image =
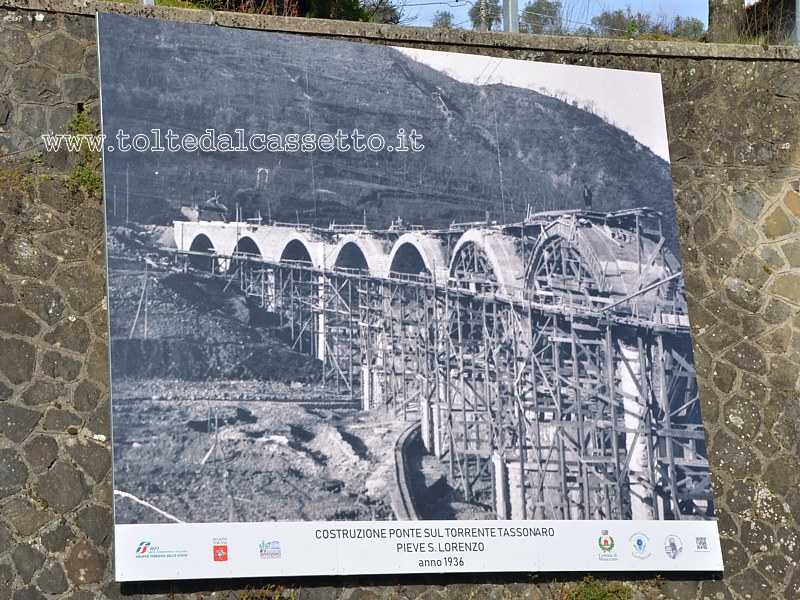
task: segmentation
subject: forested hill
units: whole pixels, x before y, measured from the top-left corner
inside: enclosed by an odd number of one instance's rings
[[[146,20],[121,27],[116,19],[101,49],[105,133],[121,128],[134,133],[158,128],[200,134],[207,128],[230,133],[238,127],[249,133],[331,133],[339,130],[381,134],[393,145],[398,129],[417,131],[426,149],[418,153],[330,152],[326,153],[106,154],[110,191],[115,184],[118,196],[125,187],[125,169],[129,170],[130,212],[139,221],[167,221],[176,216],[178,207],[219,192],[223,203],[277,219],[317,223],[365,221],[372,227],[384,227],[396,216],[434,228],[458,221],[491,218],[508,221],[522,219],[528,203],[538,210],[585,207],[584,186],[591,191],[593,210],[606,211],[647,205],[673,216],[672,193],[669,165],[626,133],[583,109],[533,91],[504,85],[475,85],[461,82],[417,62],[390,47]],[[257,169],[270,169],[266,188],[255,190]]]

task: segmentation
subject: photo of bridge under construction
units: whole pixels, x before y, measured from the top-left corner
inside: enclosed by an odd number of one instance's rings
[[[261,34],[115,17],[107,26],[114,35],[100,38],[104,127],[141,131],[203,121],[189,109],[188,90],[211,89],[195,106],[233,109],[244,124],[288,130],[350,128],[367,118],[421,131],[425,150],[415,155],[335,154],[108,153],[105,157],[115,523],[421,520],[711,520],[715,517],[672,199],[662,112],[662,145],[644,140],[604,113],[605,101],[583,102],[542,82],[539,91],[490,78],[519,62],[463,56],[443,71],[433,58],[384,47],[275,35],[261,46],[251,43]],[[271,73],[260,103],[246,101],[254,82],[243,73],[261,69]],[[222,60],[245,42],[251,55],[235,67]],[[121,49],[147,38],[147,50],[132,58]],[[210,65],[227,65],[220,82],[208,84]],[[160,82],[179,62],[183,79]],[[360,68],[364,61],[392,76],[391,80]],[[201,63],[188,68],[183,51]],[[234,122],[215,122],[220,131]]]

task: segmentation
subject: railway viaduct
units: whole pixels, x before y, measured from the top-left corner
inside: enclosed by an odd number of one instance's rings
[[[505,519],[712,519],[713,506],[682,279],[678,261],[666,248],[658,214],[646,208],[606,214],[577,211],[532,214],[516,224],[468,223],[432,231],[395,224],[380,232],[359,226],[314,227],[279,223],[202,221],[175,223],[175,241],[187,267],[237,281],[243,291],[280,316],[290,330],[294,348],[319,358],[325,379],[360,401],[365,410],[387,409],[403,419],[420,421],[424,446],[448,466],[451,482],[470,501],[483,504]]]

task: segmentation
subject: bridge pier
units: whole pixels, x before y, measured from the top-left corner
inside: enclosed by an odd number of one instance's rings
[[[266,279],[262,279],[262,286],[261,295],[264,301],[262,308],[270,312],[277,313],[279,309],[276,303],[277,296],[275,272],[274,269],[265,269]]]
[[[493,482],[494,486],[494,510],[500,520],[507,520],[512,518],[512,507],[510,502],[509,491],[510,485],[507,467],[504,459],[499,453],[495,452],[492,457]]]
[[[619,341],[620,354],[616,364],[615,375],[623,401],[625,436],[625,449],[628,457],[626,478],[630,492],[630,502],[631,518],[637,520],[649,520],[654,518],[655,499],[651,491],[655,483],[650,448],[650,428],[646,420],[648,412],[647,407],[650,393],[647,378],[641,376],[646,367],[641,338],[637,338],[638,346]]]
[[[505,470],[507,478],[508,498],[508,515],[506,518],[513,520],[525,520],[531,517],[528,512],[528,500],[526,492],[526,484],[524,474],[524,468],[522,464],[516,461],[505,463]]]
[[[421,431],[422,440],[426,450],[430,451],[433,445],[433,437],[434,426],[433,421],[432,408],[428,394],[424,393],[421,399],[420,411]]]
[[[362,403],[362,409],[366,412],[375,408],[372,401],[373,395],[373,386],[372,375],[370,365],[366,364],[361,366],[361,381]]]
[[[324,274],[320,274],[315,279],[315,283],[317,303],[316,308],[317,317],[316,330],[316,335],[317,339],[316,344],[316,358],[325,364],[327,343],[326,337],[327,333],[326,326],[326,287],[328,283]]]

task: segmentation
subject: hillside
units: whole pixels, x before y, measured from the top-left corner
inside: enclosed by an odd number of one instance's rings
[[[228,134],[241,127],[247,133],[332,133],[338,130],[382,134],[391,144],[399,128],[420,133],[426,150],[419,153],[319,152],[313,153],[148,153],[106,154],[107,189],[121,198],[129,189],[131,216],[138,221],[167,223],[178,216],[179,205],[204,200],[216,191],[229,208],[240,205],[249,216],[259,212],[278,220],[317,223],[365,221],[372,227],[384,227],[396,216],[431,227],[445,226],[454,220],[495,219],[509,221],[521,219],[528,203],[538,210],[584,207],[584,185],[592,191],[592,209],[604,211],[647,205],[673,216],[673,202],[669,165],[626,133],[582,109],[533,91],[504,85],[478,86],[457,81],[388,47],[241,31],[229,31],[154,21],[136,29],[118,28],[113,47],[101,47],[106,134],[122,129],[133,134],[157,129],[199,134],[209,127]],[[255,190],[257,169],[270,169],[266,188]],[[142,47],[141,30],[150,29],[146,52],[128,52],[129,48]]]

